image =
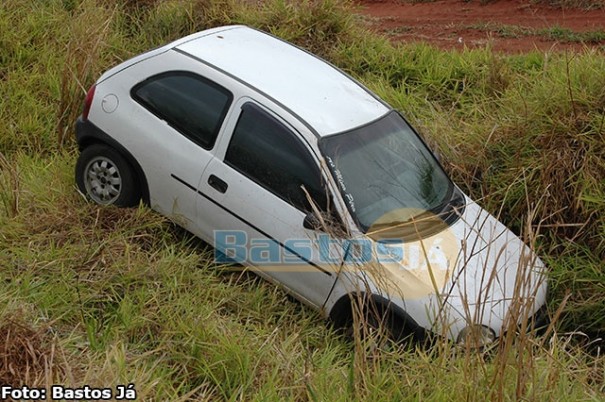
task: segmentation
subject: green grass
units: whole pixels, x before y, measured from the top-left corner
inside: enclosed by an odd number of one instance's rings
[[[8,0],[0,4],[0,230],[0,362],[10,359],[21,369],[10,371],[0,364],[0,382],[46,386],[51,384],[111,386],[134,382],[140,399],[171,400],[570,400],[603,398],[605,359],[581,345],[583,330],[592,336],[605,330],[605,89],[605,56],[595,51],[561,54],[549,53],[503,56],[489,50],[443,51],[422,44],[394,45],[357,27],[346,3],[334,0],[297,2],[277,0],[264,3],[209,0],[132,1],[50,0],[29,3]],[[447,170],[464,190],[521,235],[538,234],[536,247],[551,269],[550,310],[561,308],[554,335],[504,340],[501,348],[485,354],[457,349],[444,342],[429,350],[391,346],[378,349],[340,339],[316,313],[289,298],[281,290],[251,275],[213,264],[209,248],[147,208],[123,210],[89,204],[77,193],[72,173],[76,154],[72,127],[86,90],[104,70],[126,58],[196,30],[227,23],[245,23],[268,30],[324,56],[358,78],[411,119],[431,145],[441,153]]]
[[[605,31],[601,30],[591,31],[582,31],[578,32],[570,29],[557,26],[546,28],[534,28],[517,25],[498,24],[490,23],[481,23],[470,25],[469,28],[476,29],[483,31],[493,32],[503,38],[520,38],[530,36],[540,36],[546,39],[556,41],[563,43],[574,43],[597,44],[605,41]]]
[[[470,25],[469,28],[496,33],[499,36],[505,38],[515,38],[531,36],[539,36],[551,40],[558,41],[564,43],[573,43],[598,44],[605,41],[605,31],[601,30],[589,31],[574,31],[570,29],[556,26],[545,28],[536,28],[505,24],[491,23],[481,23]]]
[[[576,42],[592,44],[593,43],[599,43],[605,41],[605,31],[601,30],[593,31],[575,32],[569,29],[558,27],[553,27],[545,29],[539,30],[539,34],[545,36],[550,39],[557,40],[563,42]]]

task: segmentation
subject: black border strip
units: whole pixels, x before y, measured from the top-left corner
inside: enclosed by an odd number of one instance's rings
[[[191,190],[202,196],[225,211],[232,215],[241,221],[254,229],[269,239],[273,241],[278,244],[285,249],[302,260],[306,262],[320,271],[329,276],[332,276],[332,273],[328,271],[297,253],[274,238],[264,231],[229,209],[219,203],[215,200],[210,197],[197,189],[174,174],[170,176]]]

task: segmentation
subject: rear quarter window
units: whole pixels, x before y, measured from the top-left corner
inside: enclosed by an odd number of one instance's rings
[[[149,78],[133,87],[131,94],[132,98],[152,113],[195,143],[206,149],[212,149],[221,126],[233,98],[231,92],[212,81],[191,72],[175,71],[160,74]]]

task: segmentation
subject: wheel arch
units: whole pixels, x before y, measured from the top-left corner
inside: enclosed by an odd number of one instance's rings
[[[418,341],[422,341],[426,339],[427,333],[426,329],[421,326],[400,307],[395,304],[390,300],[380,295],[363,292],[349,293],[340,297],[333,306],[328,315],[328,319],[337,328],[342,328],[353,323],[353,303],[362,302],[364,307],[373,306],[379,314],[385,315],[389,314],[395,326],[394,330],[398,333],[395,336],[398,340],[410,337]]]
[[[114,149],[122,155],[133,169],[138,179],[141,193],[141,198],[146,205],[150,206],[150,197],[148,184],[145,173],[139,163],[125,147],[88,120],[84,122],[80,116],[76,124],[76,139],[78,146],[80,152],[86,148],[94,144],[100,144],[108,146]]]

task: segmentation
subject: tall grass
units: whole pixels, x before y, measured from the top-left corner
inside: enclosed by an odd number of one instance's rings
[[[99,73],[98,67],[102,48],[107,45],[111,31],[111,25],[118,7],[111,8],[103,7],[91,1],[84,1],[71,12],[66,28],[67,34],[64,52],[65,60],[60,76],[60,90],[56,122],[57,142],[60,147],[64,146],[68,141],[73,140],[73,123],[79,114],[82,101],[82,95],[86,93],[89,84],[95,81]]]
[[[5,1],[0,4],[0,303],[0,325],[6,338],[0,338],[0,361],[21,362],[20,370],[31,377],[13,377],[0,368],[0,383],[91,385],[106,386],[134,382],[140,399],[211,400],[223,399],[318,400],[596,399],[602,396],[604,363],[594,336],[604,330],[605,176],[605,57],[597,52],[503,56],[486,49],[449,53],[424,45],[396,46],[357,27],[348,2],[332,0],[245,2],[218,0],[119,1],[115,0],[50,0],[42,2]],[[77,193],[72,176],[75,151],[71,135],[84,93],[100,73],[119,61],[193,31],[228,23],[245,23],[265,29],[324,56],[358,78],[406,115],[441,155],[456,183],[520,234],[527,234],[551,269],[551,310],[558,319],[545,337],[525,336],[506,338],[497,349],[483,353],[441,342],[429,349],[399,345],[383,345],[358,337],[353,343],[337,335],[315,313],[290,300],[282,291],[247,274],[211,264],[208,248],[146,208],[122,210],[92,206]],[[593,348],[583,348],[578,339],[588,339]],[[577,331],[592,332],[586,338]]]
[[[4,224],[0,241],[0,312],[0,321],[11,337],[10,347],[0,350],[0,357],[19,364],[17,373],[29,373],[29,377],[1,376],[2,383],[48,386],[54,382],[70,386],[113,386],[119,383],[134,383],[140,399],[201,400],[334,400],[501,399],[578,399],[598,395],[602,387],[603,361],[572,345],[567,336],[558,333],[547,338],[511,337],[501,348],[484,352],[474,349],[461,349],[448,342],[437,342],[433,348],[392,344],[382,346],[370,339],[345,340],[324,324],[317,314],[288,298],[281,290],[248,274],[209,264],[209,250],[200,243],[146,208],[127,210],[100,207],[86,203],[75,190],[71,176],[71,156],[63,152],[49,158],[21,155],[14,161],[21,167],[22,205],[19,215]]]

